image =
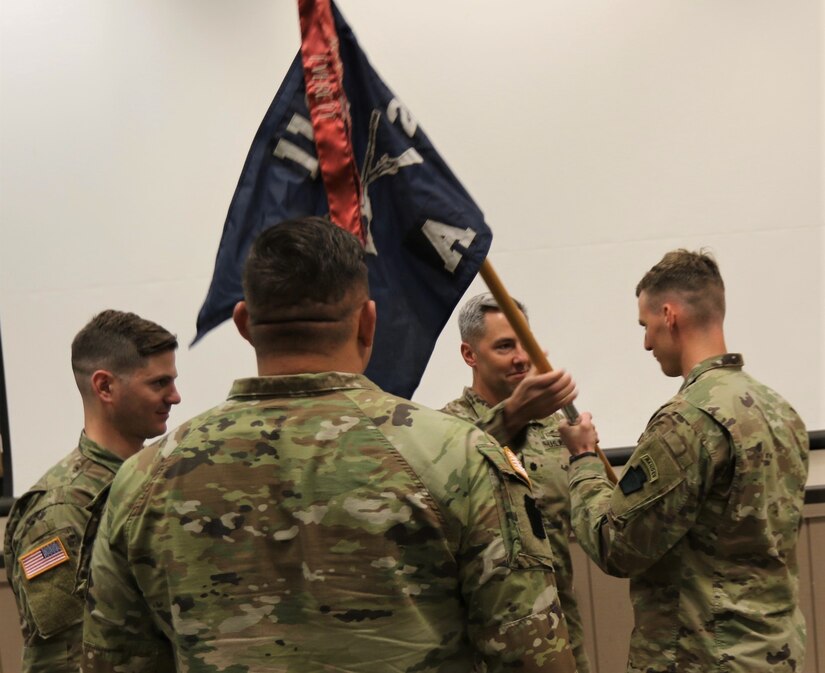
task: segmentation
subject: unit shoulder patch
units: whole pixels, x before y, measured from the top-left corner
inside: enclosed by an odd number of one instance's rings
[[[31,580],[53,568],[69,560],[69,556],[62,542],[59,537],[54,537],[36,548],[20,557],[19,560],[24,575],[27,580]]]
[[[644,469],[639,466],[632,466],[627,469],[619,482],[622,493],[626,496],[630,495],[642,489],[645,483],[648,479]]]

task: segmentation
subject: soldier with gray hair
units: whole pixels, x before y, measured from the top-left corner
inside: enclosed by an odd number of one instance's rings
[[[372,351],[377,309],[370,298],[363,250],[355,237],[322,218],[303,218],[271,226],[255,240],[243,274],[244,298],[233,311],[238,331],[255,349],[259,376],[234,382],[228,401],[191,420],[139,455],[113,484],[108,513],[94,550],[84,632],[84,671],[336,671],[358,673],[461,671],[574,672],[575,667],[556,591],[547,536],[535,511],[529,477],[510,463],[499,445],[472,425],[384,393],[362,375]]]
[[[584,646],[583,627],[574,589],[572,561],[570,553],[571,522],[567,475],[569,454],[559,436],[557,410],[575,399],[575,386],[570,376],[562,371],[538,374],[531,370],[531,362],[514,330],[490,292],[472,296],[461,308],[458,319],[462,357],[472,370],[472,386],[464,388],[462,396],[447,404],[441,411],[471,422],[497,439],[524,468],[530,478],[553,553],[553,561],[561,606],[567,620],[570,639],[579,673],[587,673],[590,669]],[[514,299],[526,319],[526,306]]]
[[[612,487],[594,450],[597,435],[589,413],[576,426],[561,425],[562,437],[572,453],[570,475],[574,530],[586,553],[610,575],[629,577],[635,618],[628,663],[628,672],[673,671],[684,673],[778,673],[804,670],[805,624],[798,600],[799,569],[796,554],[808,467],[808,437],[800,416],[780,395],[743,372],[743,356],[727,351],[723,329],[725,306],[724,284],[715,260],[707,254],[678,250],[667,253],[639,282],[636,291],[645,349],[652,352],[666,376],[684,378],[678,393],[653,414],[617,486]]]
[[[75,336],[71,348],[71,366],[83,402],[84,424],[77,447],[15,502],[7,522],[4,547],[6,571],[17,602],[24,641],[22,671],[50,673],[76,672],[80,664],[83,599],[89,550],[86,544],[92,540],[111,480],[125,459],[141,450],[145,440],[164,433],[171,407],[181,401],[176,388],[175,336],[155,323],[128,312],[109,310],[99,313]]]
[[[484,334],[486,330],[485,316],[490,312],[501,312],[500,306],[491,293],[485,292],[474,296],[463,305],[459,313],[458,323],[461,340],[467,342],[477,342]],[[517,299],[512,299],[525,318],[529,318],[527,308]]]

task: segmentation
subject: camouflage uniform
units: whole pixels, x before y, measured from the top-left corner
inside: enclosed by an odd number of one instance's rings
[[[798,599],[797,539],[801,521],[808,460],[808,439],[803,423],[795,411],[780,396],[742,371],[742,356],[730,353],[703,361],[690,372],[677,395],[653,415],[615,490],[606,479],[600,460],[585,456],[571,464],[570,477],[574,530],[588,553],[609,574],[630,577],[635,620],[628,666],[628,672],[743,673],[802,671],[804,658],[805,626]]]
[[[10,513],[6,528],[4,547],[5,563],[10,583],[16,597],[24,637],[23,672],[49,672],[78,671],[81,651],[83,599],[78,595],[78,583],[84,580],[85,558],[90,550],[81,545],[85,530],[99,518],[109,485],[122,462],[120,458],[101,447],[82,433],[78,447],[51,469],[25,494],[16,501]],[[38,550],[41,546],[48,552],[40,558]]]
[[[525,476],[488,437],[470,425],[384,393],[360,375],[326,373],[236,380],[228,401],[185,424],[129,461],[113,484],[109,506],[95,545],[84,625],[84,671],[252,671],[465,672],[487,664],[489,671],[574,671],[551,565],[551,552]]]
[[[569,545],[571,536],[570,505],[568,482],[568,462],[569,454],[558,433],[558,418],[554,414],[544,419],[530,421],[526,427],[515,436],[510,436],[504,427],[503,402],[491,408],[473,389],[465,387],[462,396],[447,404],[441,411],[469,421],[492,436],[501,444],[514,450],[529,474],[535,495],[551,545],[561,606],[566,618],[571,644],[577,664],[578,673],[588,673],[590,668],[584,646],[582,622],[573,585],[573,571]]]

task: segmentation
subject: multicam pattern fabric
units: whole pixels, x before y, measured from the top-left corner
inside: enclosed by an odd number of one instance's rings
[[[107,487],[123,461],[82,434],[77,448],[51,469],[26,493],[16,501],[10,513],[5,533],[4,552],[6,571],[17,602],[24,641],[22,670],[26,673],[43,673],[78,672],[81,652],[83,601],[79,594],[84,581],[83,570],[89,549],[81,549],[85,531],[91,520],[100,515]],[[21,560],[33,551],[57,538],[69,560],[47,567],[27,580]]]
[[[570,549],[571,530],[568,479],[568,464],[569,454],[558,433],[558,417],[554,415],[531,422],[515,436],[510,436],[504,425],[503,402],[491,408],[472,388],[465,387],[462,396],[447,404],[441,411],[471,422],[492,436],[502,445],[511,448],[521,461],[529,477],[551,546],[561,607],[566,617],[571,644],[577,664],[578,673],[589,673],[590,667],[584,646],[583,627],[573,583],[573,571]]]
[[[558,601],[548,544],[527,483],[510,467],[499,446],[473,426],[384,393],[360,375],[326,373],[236,380],[227,402],[195,418],[131,459],[116,478],[94,552],[85,618],[83,671],[330,671],[365,673],[395,671],[575,671],[565,623]]]
[[[631,594],[635,615],[628,667],[631,673],[671,672],[688,673],[777,673],[803,670],[806,624],[799,608],[796,548],[801,520],[808,461],[808,438],[802,420],[783,398],[742,371],[742,357],[728,353],[699,363],[687,376],[678,394],[653,415],[616,489],[611,486],[598,459],[589,456],[572,463],[570,477],[574,530],[590,556],[609,574],[631,577]]]

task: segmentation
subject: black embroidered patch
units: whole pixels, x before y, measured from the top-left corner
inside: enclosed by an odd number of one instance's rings
[[[542,521],[541,515],[536,504],[535,499],[525,494],[524,501],[525,509],[530,523],[533,534],[539,539],[546,539],[546,533]]]
[[[647,479],[647,475],[642,467],[638,466],[634,466],[627,469],[619,483],[619,485],[624,495],[629,495],[642,489]]]

